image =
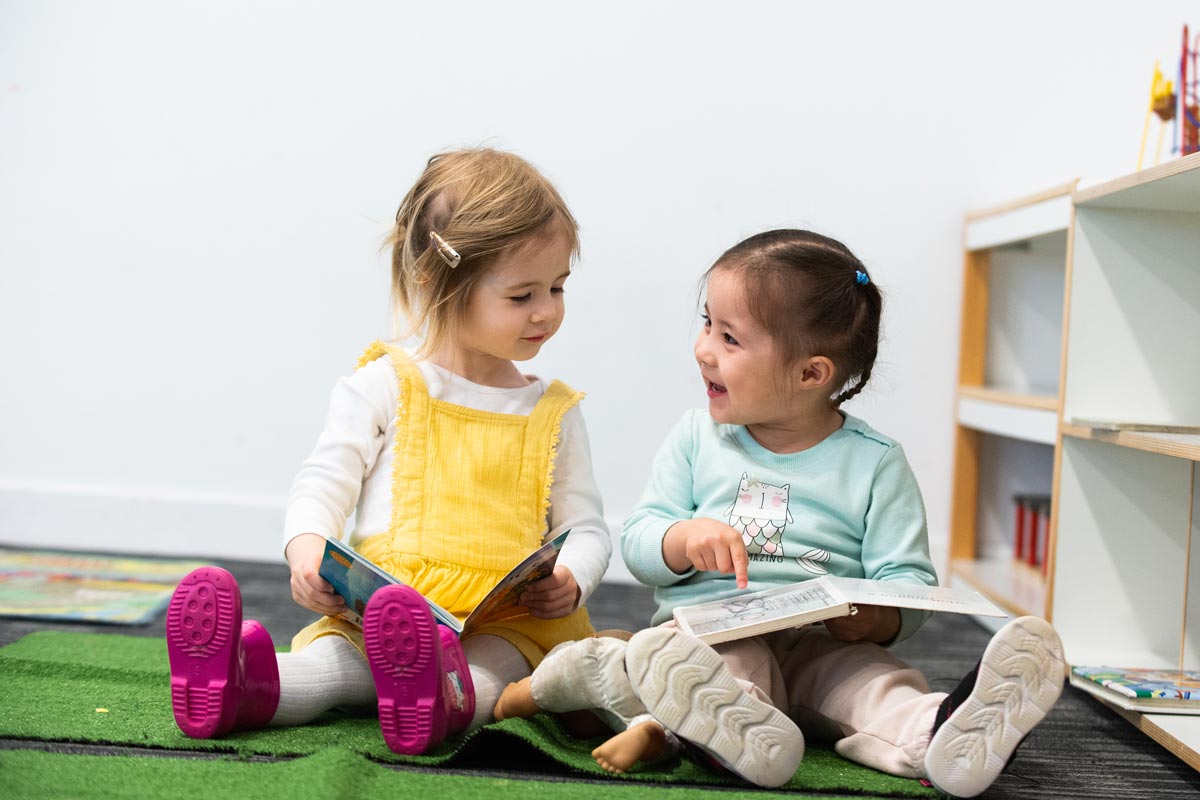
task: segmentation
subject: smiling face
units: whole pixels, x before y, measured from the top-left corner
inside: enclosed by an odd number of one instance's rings
[[[770,424],[787,420],[795,411],[790,401],[793,395],[788,389],[790,378],[780,373],[783,368],[776,342],[747,311],[737,275],[730,270],[718,270],[709,275],[704,323],[693,350],[708,392],[710,414],[716,422],[741,425]]]
[[[450,346],[439,361],[464,377],[482,383],[494,382],[495,376],[512,373],[512,362],[532,359],[558,330],[564,318],[564,284],[570,273],[571,243],[564,237],[537,238],[522,246],[501,254],[472,288],[461,322],[454,332]]]

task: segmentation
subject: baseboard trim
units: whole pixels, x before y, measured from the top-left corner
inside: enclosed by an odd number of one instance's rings
[[[18,546],[155,555],[275,562],[282,561],[282,528],[286,499],[249,495],[176,491],[157,488],[7,481],[0,480],[0,541]]]

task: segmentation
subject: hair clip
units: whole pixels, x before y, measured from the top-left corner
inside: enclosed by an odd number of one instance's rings
[[[429,236],[437,253],[441,258],[451,269],[455,269],[461,262],[461,256],[455,249],[448,244],[444,238],[434,231],[430,231]]]
[[[867,285],[870,281],[869,276],[865,272],[860,270],[856,270],[856,283],[860,285]]]

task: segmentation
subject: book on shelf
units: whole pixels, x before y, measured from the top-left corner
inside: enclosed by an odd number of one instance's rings
[[[1070,684],[1123,709],[1145,713],[1200,714],[1200,670],[1159,669],[1077,665],[1071,668]]]
[[[509,571],[489,592],[464,621],[460,622],[454,615],[431,600],[425,598],[436,621],[462,635],[485,624],[524,615],[527,611],[519,602],[520,596],[529,585],[552,574],[559,553],[570,531],[568,530],[548,540]],[[390,584],[402,584],[399,580],[340,541],[327,538],[319,573],[345,601],[347,610],[340,616],[355,625],[361,625],[366,604],[375,591]]]
[[[1130,432],[1174,434],[1200,434],[1200,426],[1174,425],[1155,423],[1146,423],[1127,421],[1100,420],[1073,418],[1070,423],[1076,426],[1089,428],[1102,432]]]
[[[855,614],[859,605],[876,605],[987,616],[1004,617],[1008,614],[974,590],[895,581],[859,579],[827,575],[821,577],[699,604],[674,608],[675,623],[684,631],[710,644],[723,642]]]

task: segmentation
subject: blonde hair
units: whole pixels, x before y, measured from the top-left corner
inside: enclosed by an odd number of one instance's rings
[[[463,319],[472,288],[502,254],[544,237],[563,236],[569,242],[572,257],[578,257],[578,224],[551,183],[527,161],[511,153],[485,148],[452,151],[434,155],[398,207],[395,224],[384,245],[392,250],[392,309],[407,320],[407,330],[395,332],[400,336],[424,335],[417,354],[425,357],[443,345]],[[440,253],[430,234],[436,232],[462,259],[453,269]]]

